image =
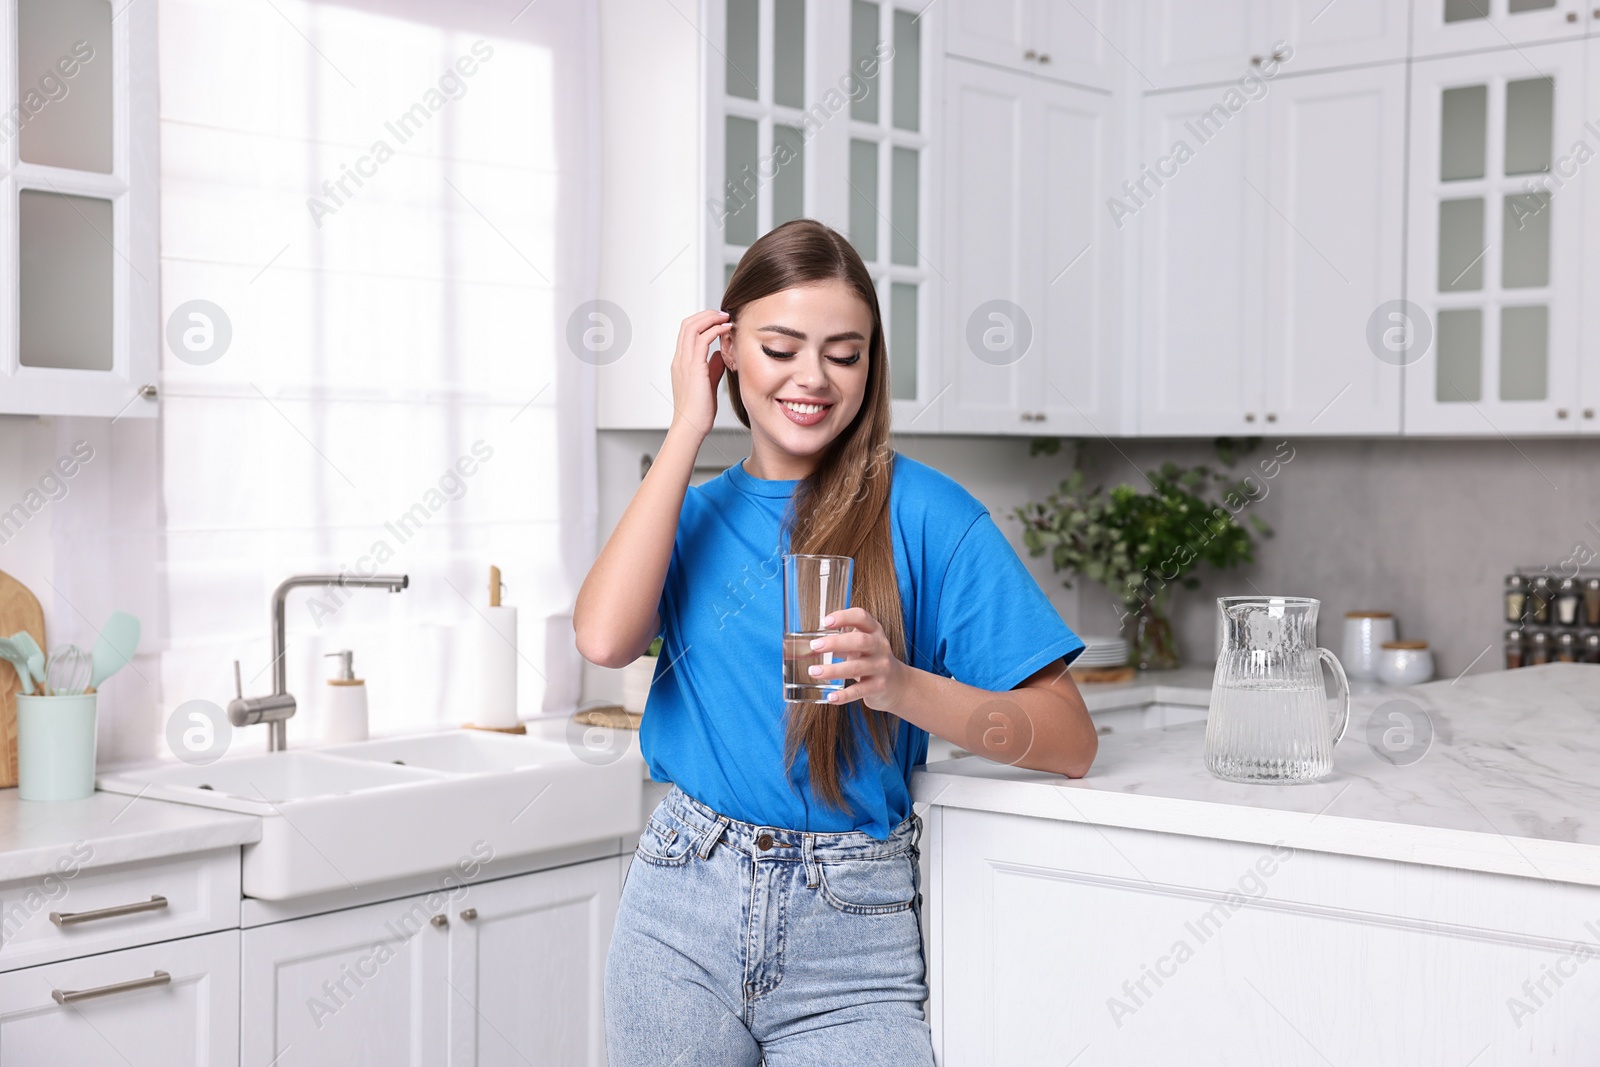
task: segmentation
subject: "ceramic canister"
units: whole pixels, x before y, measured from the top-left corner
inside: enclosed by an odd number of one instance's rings
[[[1392,641],[1384,643],[1379,650],[1378,677],[1384,684],[1395,687],[1417,685],[1432,680],[1434,673],[1434,659],[1425,641]]]
[[[1397,635],[1396,623],[1392,613],[1377,611],[1355,611],[1346,613],[1341,660],[1350,679],[1376,680],[1379,652],[1383,643],[1395,640]]]

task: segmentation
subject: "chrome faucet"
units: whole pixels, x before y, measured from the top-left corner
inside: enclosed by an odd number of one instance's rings
[[[273,674],[273,689],[270,695],[254,698],[243,698],[239,662],[234,661],[236,696],[227,707],[229,720],[235,727],[265,723],[269,725],[269,751],[280,751],[286,749],[286,720],[297,712],[296,699],[287,692],[285,654],[285,603],[288,592],[293,588],[307,586],[333,586],[351,588],[384,588],[395,594],[408,587],[409,575],[376,575],[366,577],[341,574],[336,575],[299,575],[285,579],[274,591],[271,602],[271,647]]]

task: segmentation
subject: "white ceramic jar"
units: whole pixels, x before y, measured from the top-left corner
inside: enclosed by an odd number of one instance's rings
[[[1377,611],[1355,611],[1346,613],[1341,660],[1349,679],[1371,680],[1378,677],[1377,669],[1380,649],[1383,643],[1397,640],[1396,623],[1392,613]]]
[[[1400,641],[1383,642],[1379,651],[1377,675],[1379,680],[1387,685],[1396,687],[1416,685],[1432,680],[1434,674],[1434,658],[1426,642],[1412,640]]]

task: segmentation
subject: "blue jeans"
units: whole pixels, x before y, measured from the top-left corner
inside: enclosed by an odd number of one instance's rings
[[[605,973],[605,1022],[609,1067],[838,1067],[932,1067],[931,1035],[921,1007],[927,995],[922,944],[917,840],[922,822],[914,813],[881,842],[864,833],[812,833],[750,824],[718,814],[674,786],[647,821],[625,881]]]

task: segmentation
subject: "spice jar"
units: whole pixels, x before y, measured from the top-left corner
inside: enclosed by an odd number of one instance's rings
[[[1600,626],[1600,577],[1590,577],[1584,580],[1584,591],[1583,595],[1585,620],[1589,626]]]
[[[1554,596],[1554,592],[1549,576],[1541,575],[1533,578],[1530,585],[1527,613],[1529,619],[1534,623],[1540,625],[1549,625],[1551,617],[1551,602]]]
[[[1583,652],[1582,661],[1589,663],[1600,663],[1600,633],[1591,632],[1584,635],[1583,640]]]
[[[1505,666],[1507,670],[1523,667],[1526,654],[1526,645],[1523,632],[1519,629],[1508,629],[1505,635]],[[1593,634],[1593,638],[1600,639],[1600,634]],[[1597,640],[1597,647],[1600,647],[1600,640]]]
[[[1535,666],[1549,663],[1551,652],[1550,634],[1545,631],[1534,631],[1529,635],[1526,661],[1526,665]]]
[[[1554,662],[1573,663],[1578,662],[1579,643],[1577,634],[1569,631],[1560,633],[1556,636],[1554,658]]]
[[[1554,616],[1557,623],[1563,626],[1576,626],[1581,622],[1582,590],[1577,579],[1573,577],[1565,577],[1558,581],[1554,602]]]
[[[1518,624],[1522,621],[1527,604],[1528,592],[1528,580],[1518,573],[1506,576],[1504,595],[1504,621],[1511,624]],[[1600,590],[1597,590],[1597,598],[1600,598]]]

